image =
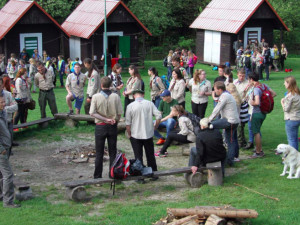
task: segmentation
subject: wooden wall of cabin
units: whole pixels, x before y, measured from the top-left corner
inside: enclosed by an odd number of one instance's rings
[[[204,30],[200,30],[198,29],[196,33],[196,54],[198,58],[199,63],[204,61],[204,38],[205,34]]]
[[[221,36],[221,41],[220,58],[220,64],[223,65],[227,62],[231,62],[230,63],[232,66],[235,62],[235,53],[233,49],[233,43],[236,39],[236,35],[229,33],[223,33],[222,31]]]

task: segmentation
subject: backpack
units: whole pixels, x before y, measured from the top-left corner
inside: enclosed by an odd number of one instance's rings
[[[201,118],[192,113],[191,113],[187,111],[186,112],[186,117],[190,119],[192,123],[194,129],[193,131],[196,135],[200,129],[200,122]]]
[[[125,154],[120,152],[121,153],[117,153],[115,160],[114,160],[110,169],[110,177],[114,179],[125,179],[129,174],[130,168],[130,164],[129,160],[125,157]]]
[[[170,84],[166,76],[167,75],[163,75],[162,74],[161,79],[166,89],[169,89],[169,86]]]
[[[154,80],[153,80],[158,89],[160,89],[160,88],[157,81],[156,80],[158,76],[155,76]],[[165,89],[169,89],[168,88],[165,82],[164,83],[161,77],[161,79]]]
[[[193,60],[194,66],[197,62],[198,58],[194,53],[193,58]]]
[[[260,101],[260,109],[262,113],[266,114],[271,113],[274,107],[274,100],[271,93],[264,84],[262,84],[263,88],[259,86],[256,88],[258,88],[262,91],[262,95]]]
[[[166,56],[163,61],[163,66],[166,67],[167,67],[168,63],[168,60]]]
[[[244,62],[244,66],[247,68],[251,68],[251,60],[249,56],[245,56]]]

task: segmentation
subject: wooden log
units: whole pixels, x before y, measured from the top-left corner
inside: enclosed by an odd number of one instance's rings
[[[65,121],[65,126],[70,127],[72,128],[77,126],[78,122],[79,121],[76,121],[70,118],[67,118]]]
[[[54,118],[52,117],[48,118],[43,118],[39,120],[35,120],[30,122],[20,124],[14,125],[13,126],[14,129],[18,128],[22,128],[35,125],[40,124],[42,124],[48,122],[52,120],[54,120]]]
[[[181,225],[187,222],[192,221],[197,219],[199,217],[196,215],[192,215],[194,216],[188,216],[175,221],[170,223],[167,224],[169,225]]]
[[[208,169],[208,185],[213,186],[219,186],[223,185],[223,177],[221,165],[221,162],[213,162],[215,163],[210,163],[206,164],[206,166],[214,169]]]
[[[255,210],[247,209],[222,209],[215,207],[217,208],[208,209],[206,208],[202,209],[198,207],[199,208],[189,208],[191,209],[183,208],[171,208],[167,209],[168,214],[172,214],[176,217],[184,217],[192,215],[196,215],[199,217],[208,217],[212,214],[214,214],[220,217],[227,218],[255,218],[259,215],[258,214]]]
[[[199,222],[197,220],[193,220],[182,224],[183,225],[199,225]]]
[[[201,172],[196,172],[195,174],[189,173],[185,174],[185,177],[188,184],[193,188],[198,188],[204,185],[206,181],[207,177],[208,176],[206,176]]]
[[[213,214],[211,214],[208,218],[205,224],[206,225],[224,225],[226,224],[226,220]]]
[[[85,187],[81,186],[77,186],[79,187],[72,188],[68,188],[67,191],[67,195],[70,200],[78,201],[82,201],[86,200],[86,198],[87,196]]]

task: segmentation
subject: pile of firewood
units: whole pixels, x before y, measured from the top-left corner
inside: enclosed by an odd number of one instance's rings
[[[247,224],[243,219],[251,218],[255,218],[259,215],[255,210],[247,209],[237,209],[230,206],[221,207],[203,206],[197,206],[194,208],[188,208],[190,209],[185,208],[181,209],[173,208],[167,208],[167,217],[159,220],[153,225],[213,225],[234,225]]]

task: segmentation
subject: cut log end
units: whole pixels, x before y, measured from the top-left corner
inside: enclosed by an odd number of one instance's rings
[[[206,175],[204,175],[204,174],[200,172],[196,172],[195,174],[189,173],[184,175],[186,180],[188,184],[190,184],[192,188],[198,188],[202,186],[206,183]]]
[[[220,217],[213,214],[211,214],[208,218],[205,224],[206,225],[224,225],[226,224],[226,220]]]
[[[77,186],[79,187],[72,188],[68,188],[67,191],[67,195],[69,199],[74,201],[78,201],[78,202],[86,200],[87,196],[86,190],[85,187],[81,186]]]

